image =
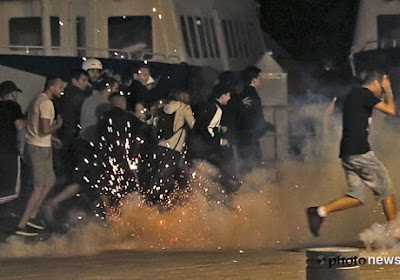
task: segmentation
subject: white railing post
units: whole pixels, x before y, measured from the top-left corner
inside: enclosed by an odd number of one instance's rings
[[[45,56],[51,55],[51,36],[50,15],[49,9],[50,5],[48,1],[48,0],[41,0],[41,17],[42,37],[42,42]]]

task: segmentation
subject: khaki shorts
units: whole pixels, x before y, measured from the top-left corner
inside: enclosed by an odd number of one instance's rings
[[[349,189],[347,195],[357,199],[364,203],[367,197],[367,192],[369,188],[373,192],[375,199],[380,200],[393,193],[392,184],[388,172],[380,160],[376,157],[372,151],[364,154],[351,156],[342,159],[342,165],[344,169]]]
[[[56,180],[53,168],[52,149],[51,147],[42,147],[26,144],[25,151],[25,157],[32,170],[33,180],[34,186],[43,186],[51,187],[55,184],[55,180]]]

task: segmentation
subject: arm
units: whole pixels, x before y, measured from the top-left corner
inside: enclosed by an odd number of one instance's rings
[[[15,121],[14,124],[15,128],[19,131],[22,131],[26,126],[26,120],[22,119],[19,119]]]
[[[376,104],[375,107],[378,110],[382,112],[390,115],[394,115],[396,114],[396,110],[395,105],[392,94],[390,93],[385,93],[385,100]]]
[[[189,105],[185,110],[184,115],[185,121],[188,125],[191,128],[189,129],[193,129],[193,127],[195,123],[195,119],[193,115],[193,113]]]
[[[40,119],[41,135],[43,135],[43,136],[51,134],[59,129],[62,125],[62,120],[61,116],[57,116],[57,122],[55,125],[51,125],[50,123],[50,119],[42,118]]]

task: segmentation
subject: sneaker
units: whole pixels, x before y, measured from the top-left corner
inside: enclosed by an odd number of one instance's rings
[[[309,207],[306,212],[307,214],[308,221],[309,227],[310,230],[315,237],[318,237],[319,235],[319,230],[324,218],[323,218],[319,216],[317,211],[318,207]]]
[[[14,235],[24,236],[29,237],[33,237],[38,235],[38,233],[36,232],[32,232],[28,229],[26,228],[28,227],[23,227],[25,228],[17,228],[17,229],[14,233]]]
[[[45,228],[44,224],[41,220],[37,219],[31,219],[27,222],[27,226],[40,230],[44,230]]]

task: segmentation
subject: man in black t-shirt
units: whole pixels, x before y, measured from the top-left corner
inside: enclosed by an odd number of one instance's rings
[[[20,186],[19,185],[19,155],[20,153],[18,147],[17,132],[23,130],[26,125],[20,106],[16,101],[19,93],[22,92],[12,81],[5,81],[0,84],[0,156],[0,204],[11,200],[17,198]]]
[[[371,121],[372,113],[374,108],[379,110],[388,115],[395,115],[396,113],[389,77],[382,72],[378,71],[371,71],[366,73],[365,81],[362,87],[358,88],[353,88],[347,96],[344,103],[343,118],[343,132],[340,147],[340,156],[348,185],[349,189],[348,194],[322,206],[308,208],[307,213],[310,229],[314,236],[318,236],[321,223],[328,213],[339,211],[354,207],[360,206],[365,204],[367,188],[372,190],[376,199],[382,200],[385,214],[388,221],[392,221],[396,219],[396,209],[393,192],[387,170],[371,150],[368,140],[369,128]]]

